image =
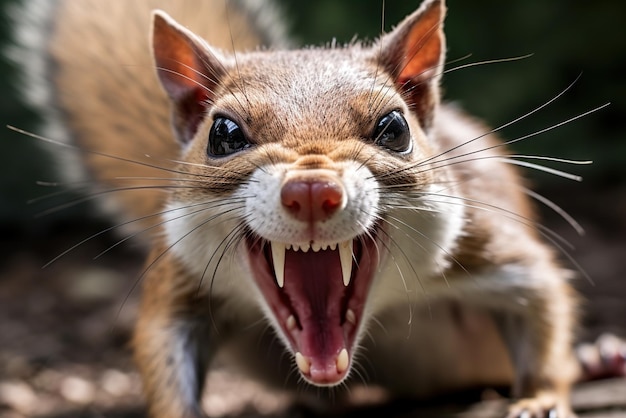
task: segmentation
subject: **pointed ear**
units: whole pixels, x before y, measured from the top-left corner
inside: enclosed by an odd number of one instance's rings
[[[417,11],[410,15],[390,33],[382,37],[380,48],[379,64],[390,74],[398,89],[404,94],[410,105],[416,112],[424,128],[431,126],[435,107],[439,100],[439,90],[438,85],[445,58],[445,37],[443,31],[443,22],[446,8],[443,0],[425,0]]]
[[[154,11],[153,16],[152,47],[154,60],[159,80],[171,101],[172,111],[172,123],[176,134],[180,142],[187,143],[192,139],[206,113],[206,109],[212,101],[218,83],[225,71],[222,63],[208,45],[191,32],[179,24],[163,11]]]

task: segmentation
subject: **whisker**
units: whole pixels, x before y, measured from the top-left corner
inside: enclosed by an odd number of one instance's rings
[[[381,88],[378,94],[381,100],[374,106],[372,114],[378,113],[385,103],[384,99],[387,94],[396,84],[392,82],[390,83],[393,72],[400,74],[410,64],[412,60],[422,49],[430,38],[435,34],[437,29],[441,26],[441,23],[436,23],[424,34],[422,38],[416,40],[414,45],[411,46],[412,55],[405,57],[405,63],[399,62],[393,70],[393,71],[388,72],[387,76],[383,83],[386,88]],[[404,85],[403,88],[411,81],[407,80]],[[430,70],[431,69],[426,69],[422,74]],[[390,98],[386,99],[390,101]]]
[[[223,175],[215,175],[211,177],[211,181],[208,185],[206,179],[194,179],[171,177],[173,178],[161,177],[151,177],[147,176],[141,177],[137,176],[117,177],[112,178],[115,180],[122,180],[131,181],[135,180],[152,181],[165,181],[179,183],[196,183],[205,184],[209,189],[209,185],[213,185],[217,184],[224,185],[229,185],[233,183],[224,179]],[[258,180],[252,179],[247,179],[245,180],[251,183],[258,183]],[[220,180],[222,181],[215,181],[215,179]]]
[[[94,261],[98,259],[118,246],[127,241],[135,237],[148,231],[159,227],[170,222],[192,215],[212,209],[219,207],[233,204],[232,202],[228,202],[224,203],[220,202],[220,204],[213,206],[200,209],[169,219],[163,221],[133,233],[118,241],[94,257]],[[223,212],[222,212],[213,216],[208,219],[212,220],[222,215],[236,210],[241,209],[241,207],[236,207]]]
[[[456,71],[462,69],[478,66],[490,64],[502,63],[516,61],[529,58],[534,54],[527,54],[520,56],[488,60],[473,62],[449,69],[440,71],[416,83],[409,88],[404,90],[402,95],[406,95],[418,87],[429,82],[433,79],[450,72]],[[473,55],[470,53],[455,60],[440,64],[430,69],[431,70],[438,68],[443,68],[448,65],[465,60]],[[385,105],[381,101],[375,109],[379,109]],[[393,85],[387,85],[387,92]],[[389,81],[389,76],[386,81]]]
[[[42,270],[46,268],[80,246],[91,240],[96,238],[110,231],[121,228],[125,226],[162,215],[180,210],[191,208],[197,206],[206,205],[209,203],[204,202],[190,205],[162,211],[120,223],[104,229],[87,237],[64,251],[42,266]]]
[[[162,72],[166,72],[177,76],[193,83],[200,87],[212,95],[216,93],[205,85],[196,80],[177,71],[165,67],[157,66],[156,65],[155,69]],[[205,75],[191,67],[178,61],[174,61],[179,65],[183,66],[189,69],[199,75],[206,78],[208,79],[206,80],[216,84],[218,81],[207,78]]]
[[[39,135],[10,125],[6,125],[7,128],[11,130],[29,137],[63,148],[84,153],[90,154],[112,159],[119,161],[141,166],[152,168],[171,173],[180,174],[188,176],[196,176],[202,178],[204,174],[190,173],[183,171],[164,167],[124,157],[114,155],[70,144]]]
[[[449,159],[445,164],[435,165],[427,169],[414,172],[414,174],[418,174],[426,172],[475,161],[488,160],[495,160],[507,164],[523,166],[527,168],[531,168],[536,170],[546,172],[561,177],[579,182],[582,181],[582,177],[560,170],[538,164],[516,160],[513,158],[533,158],[529,156],[513,155],[508,156],[500,155],[489,155],[485,156],[482,156],[470,158],[458,161],[448,162],[454,158]],[[545,158],[536,157],[539,159],[550,160],[551,157],[543,157]]]
[[[98,198],[105,195],[119,192],[143,190],[161,190],[163,191],[179,189],[206,189],[206,188],[195,186],[161,185],[151,185],[147,186],[122,187],[109,189],[101,191],[97,191],[89,195],[78,197],[67,202],[42,211],[36,214],[35,217],[40,218],[57,212]]]
[[[233,52],[233,56],[235,63],[235,67],[237,72],[239,85],[237,84],[238,88],[240,89],[249,108],[251,107],[251,104],[248,95],[246,91],[246,84],[244,80],[241,75],[237,54],[234,42],[234,39],[232,31],[232,25],[228,24],[230,39],[231,47]],[[225,9],[227,21],[231,22],[230,21],[230,14],[229,5],[227,2]]]
[[[543,160],[567,164],[578,165],[590,165],[594,162],[590,160],[579,160],[565,159],[556,157],[535,155],[512,154],[508,154],[503,157],[514,158],[535,159],[539,160]]]
[[[438,243],[428,236],[422,232],[403,221],[398,218],[388,215],[390,219],[395,221],[410,229],[412,231],[416,233],[434,245],[439,249],[470,277],[474,277],[472,275],[455,256]],[[407,232],[403,231],[406,236],[417,245],[429,256],[429,252],[422,245],[409,234]],[[442,272],[442,275],[447,286],[450,286],[445,273],[440,265],[439,267]],[[397,229],[402,230],[402,227]],[[392,224],[389,222],[390,225],[394,225]]]
[[[531,138],[553,130],[599,111],[605,108],[612,103],[609,102],[577,115],[547,127],[523,136],[513,139],[506,141],[502,143],[485,148],[480,151],[484,151],[505,146]],[[452,158],[457,158],[465,155],[461,155]]]
[[[169,163],[173,163],[177,165],[201,168],[213,171],[224,171],[237,174],[237,175],[246,176],[249,174],[242,172],[235,170],[233,170],[232,167],[227,168],[219,166],[216,166],[198,163],[194,163],[177,159],[162,158],[158,158],[154,157],[149,154],[144,154],[145,157],[158,161]],[[218,174],[212,175],[202,174],[208,178],[220,178]],[[186,173],[192,175],[192,173]]]
[[[456,196],[439,195],[435,193],[424,192],[423,195],[430,195],[456,199],[460,201],[458,203],[450,202],[443,202],[435,200],[430,200],[435,203],[455,204],[470,208],[481,210],[502,215],[509,219],[526,226],[536,228],[538,233],[542,236],[558,249],[561,254],[566,257],[571,264],[577,269],[590,284],[595,285],[595,283],[586,271],[575,259],[569,252],[576,248],[562,236],[553,230],[537,222],[508,210],[483,202],[472,199]],[[564,245],[568,246],[569,251],[562,246]],[[422,200],[428,202],[428,200],[419,198]]]
[[[542,203],[551,209],[560,216],[581,236],[585,234],[584,228],[568,213],[562,208],[544,196],[534,191],[520,185],[520,187],[523,191],[532,198]]]
[[[506,163],[506,156],[502,155],[497,155],[480,157],[449,163],[452,161],[464,157],[469,156],[490,150],[503,147],[518,142],[531,138],[555,129],[598,111],[610,105],[610,102],[550,126],[526,135],[477,150],[457,155],[441,160],[434,161],[434,164],[443,163],[447,163],[429,168],[415,172],[411,174],[417,174],[465,162],[482,159],[500,159]],[[409,165],[387,173],[378,176],[378,179],[395,175],[424,165],[425,161],[430,161],[435,157],[431,157],[426,160],[418,163]],[[574,180],[580,181],[579,177],[563,172],[556,170],[552,170],[552,174],[561,175],[566,178],[570,178]],[[460,145],[454,147],[447,151],[438,155],[440,156],[486,135],[484,134]],[[532,168],[538,169],[544,171],[550,171],[550,169],[545,170],[538,168],[543,166],[532,165]],[[510,163],[515,164],[520,163],[518,160],[511,160]],[[531,167],[532,162],[525,165]]]
[[[571,174],[560,170],[545,166],[525,161],[521,161],[510,158],[503,157],[499,157],[494,160],[500,161],[504,163],[530,168],[535,170],[544,172],[574,181],[581,182],[583,177]]]
[[[225,213],[220,213],[205,220],[200,223],[189,230],[167,247],[149,263],[139,276],[134,281],[116,314],[116,320],[118,319],[123,307],[128,300],[130,296],[149,271],[151,271],[163,258],[173,247],[177,245],[189,236],[212,221]]]
[[[367,106],[368,110],[372,110],[372,102],[374,91],[378,78],[380,66],[376,66],[376,67],[371,87],[368,96]],[[381,22],[381,34],[384,34],[385,28],[385,0],[382,1]],[[377,55],[379,58],[382,57],[382,51],[383,47],[382,42],[379,42],[379,47]]]
[[[410,336],[411,332],[411,326],[413,318],[413,306],[411,302],[410,294],[411,292],[409,288],[405,277],[394,255],[389,248],[385,242],[381,239],[381,243],[385,248],[389,257],[391,258],[401,279],[405,292],[409,313],[409,317],[407,323],[409,327],[408,335]],[[407,261],[407,263],[413,272],[417,281],[421,288],[424,294],[426,294],[425,288],[422,281],[404,252],[401,247],[397,245],[391,236],[385,231],[381,229],[380,232],[384,233],[388,237],[389,241],[397,247],[403,256]]]
[[[208,291],[209,295],[212,295],[216,276],[220,264],[230,245],[233,241],[233,238],[237,238],[241,230],[245,229],[245,224],[240,223],[224,237],[211,256],[206,264],[197,287],[197,291],[199,294],[206,274],[212,261],[220,248],[224,245],[224,249],[218,259],[212,274]],[[216,332],[220,334],[213,314],[213,306],[212,299],[214,298],[208,297],[208,305],[209,315],[211,319],[211,322]]]
[[[447,195],[431,192],[418,192],[417,199],[424,202],[429,202],[442,204],[457,205],[473,209],[476,209],[503,216],[508,219],[519,223],[525,226],[539,229],[540,233],[550,235],[559,240],[573,250],[574,246],[559,234],[551,229],[537,222],[530,218],[521,215],[511,210],[505,209],[492,204],[474,199],[452,195]],[[452,202],[429,199],[423,199],[423,196],[429,196],[440,197],[455,200],[458,202]]]
[[[46,200],[81,191],[82,190],[91,190],[99,182],[91,180],[85,180],[87,181],[65,182],[67,183],[59,182],[41,181],[37,181],[36,185],[44,187],[64,187],[65,189],[35,197],[27,200],[27,204],[30,205]]]
[[[240,232],[245,228],[245,224],[241,222],[223,238],[218,245],[206,264],[205,268],[199,282],[197,291],[199,292],[201,288],[206,274],[211,263],[217,254],[220,248],[224,245],[224,250],[218,258],[215,267],[211,276],[210,287],[210,295],[212,292],[214,281],[221,261],[228,249],[234,238],[238,238]],[[227,218],[224,222],[235,219],[236,218]]]
[[[196,53],[196,57],[204,64],[204,69],[209,71],[214,78],[212,78],[193,67],[181,62],[176,61],[180,66],[184,67],[210,83],[217,85],[218,83],[218,79],[222,76],[213,67],[216,63],[225,75],[228,71],[222,62],[212,52],[210,47],[204,39],[198,39],[205,45],[205,52],[213,57],[213,63],[208,62],[205,57],[198,53]],[[172,70],[163,69],[188,80],[207,90],[209,93],[214,94],[214,92],[200,82],[185,76],[184,75]],[[237,112],[239,116],[246,115],[247,108],[242,104],[234,93],[234,91],[228,87],[227,89],[235,99],[240,109],[241,113]],[[210,100],[206,100],[210,104],[212,104]]]
[[[471,53],[469,53],[465,55],[455,59],[448,61],[445,62],[444,66],[450,65],[451,64],[455,64],[458,62],[460,62],[470,58],[473,54]]]
[[[471,139],[427,158],[418,162],[383,175],[383,177],[394,175],[424,165],[433,161],[438,162],[442,162],[484,151],[491,149],[505,146],[538,135],[547,131],[571,122],[601,109],[609,104],[604,105],[582,114],[568,120],[528,135],[488,147],[479,151],[474,151],[450,157],[448,159],[438,160],[441,157],[454,151],[477,141],[491,134],[496,133],[540,111],[560,98],[574,86],[582,75],[578,75],[575,80],[553,97],[539,106],[512,120]]]
[[[519,56],[503,58],[486,60],[473,62],[457,66],[458,67],[449,68],[439,74],[445,74],[463,69],[479,66],[491,64],[511,62],[527,59],[533,56],[535,54],[532,53]]]
[[[44,187],[62,187],[65,189],[33,198],[28,200],[26,204],[34,204],[46,200],[58,197],[65,195],[83,191],[92,190],[102,182],[121,181],[164,181],[176,183],[191,183],[206,184],[206,180],[199,179],[171,178],[129,176],[127,177],[116,177],[104,179],[69,182],[36,181],[36,185]],[[217,175],[213,177],[222,181],[217,182],[212,180],[210,185],[230,185],[231,183],[223,179],[223,176]],[[176,186],[167,184],[163,185],[153,184],[155,185],[148,185],[138,186],[143,188],[154,187],[159,187]],[[111,189],[105,192],[125,191],[125,189],[115,190]],[[258,182],[253,179],[248,179],[249,182]],[[97,196],[91,196],[94,198]]]
[[[441,76],[447,73],[462,69],[478,66],[490,64],[504,63],[526,59],[534,55],[533,53],[514,57],[478,61],[462,65],[445,70],[440,71],[421,81],[416,83],[409,88],[404,90],[405,95],[411,92],[417,88],[437,77]],[[432,70],[436,69],[443,68],[449,64],[458,62],[468,58],[473,54],[470,53],[463,57],[431,68]]]
[[[576,220],[563,209],[545,197],[529,189],[519,185],[513,184],[512,185],[519,188],[528,195],[550,208],[561,217],[580,235],[584,235],[584,230]],[[508,155],[508,157],[545,160],[562,163],[578,165],[585,165],[592,164],[592,161],[582,160],[574,160],[550,157],[546,156],[520,155]],[[396,185],[381,186],[377,190],[384,192],[389,190],[398,189],[405,189],[415,186],[412,184],[394,184]],[[459,181],[451,182],[451,187],[460,183],[468,182],[475,179],[470,178]],[[420,207],[419,211],[429,210],[433,210],[426,207]],[[449,188],[439,189],[439,193],[448,189]],[[568,177],[573,176],[578,177],[568,173]],[[397,200],[402,201],[403,196]],[[576,181],[582,178],[575,178]]]

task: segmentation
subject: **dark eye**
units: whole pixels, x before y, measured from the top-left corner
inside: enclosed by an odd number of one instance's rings
[[[229,155],[242,150],[250,146],[250,144],[238,124],[228,118],[222,117],[215,118],[215,120],[211,128],[209,136],[208,155],[212,157],[220,157]]]
[[[373,134],[373,139],[377,145],[392,151],[399,153],[408,153],[412,148],[412,142],[408,124],[405,119],[399,111],[392,111],[380,119]]]

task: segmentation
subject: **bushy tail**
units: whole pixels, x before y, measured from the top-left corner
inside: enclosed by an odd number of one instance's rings
[[[22,68],[24,96],[44,115],[47,125],[40,130],[43,135],[76,145],[81,152],[60,151],[59,166],[70,180],[93,181],[107,208],[112,208],[125,219],[144,219],[151,224],[156,223],[152,215],[159,212],[171,181],[173,167],[180,151],[170,127],[168,102],[157,81],[150,52],[149,39],[152,9],[163,9],[216,48],[229,51],[254,49],[260,45],[276,46],[285,42],[281,22],[273,6],[257,0],[26,0],[12,13],[16,23],[15,35],[18,45],[10,53]]]

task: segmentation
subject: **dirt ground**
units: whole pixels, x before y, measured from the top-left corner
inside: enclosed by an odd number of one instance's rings
[[[141,269],[141,251],[120,247],[107,256],[94,261],[92,257],[112,242],[113,236],[102,237],[80,247],[45,269],[41,266],[84,237],[101,229],[103,225],[60,225],[37,235],[24,236],[21,231],[7,227],[0,235],[0,246],[3,256],[0,260],[0,417],[9,418],[27,417],[52,418],[70,417],[109,418],[126,418],[143,417],[139,379],[129,356],[128,339],[136,309],[138,292],[133,286],[133,279]],[[577,237],[563,221],[550,214],[546,215],[545,222],[577,246],[572,254],[593,280],[578,279],[576,285],[587,300],[580,339],[589,341],[607,331],[626,337],[626,188],[618,185],[604,190],[580,190],[578,195],[556,190],[543,192],[571,211],[587,230],[586,237]],[[205,409],[214,416],[316,416],[312,411],[302,408],[287,408],[282,394],[264,391],[256,384],[218,369],[209,376],[209,391],[204,399]],[[626,379],[583,384],[575,391],[574,402],[582,417],[626,417]],[[439,412],[420,412],[420,416],[492,416],[502,409],[502,401],[470,403],[479,398],[461,398],[452,402],[449,398],[434,408]],[[416,405],[404,401],[367,410],[375,415],[412,416],[417,414]],[[357,416],[364,411],[356,410],[342,416]]]

